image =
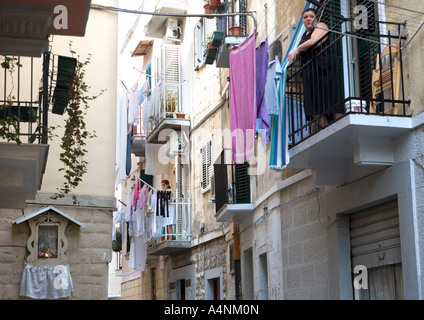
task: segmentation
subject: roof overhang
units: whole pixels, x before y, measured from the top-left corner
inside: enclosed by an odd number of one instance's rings
[[[23,222],[33,218],[50,210],[57,214],[58,214],[73,222],[79,226],[84,228],[84,225],[75,219],[56,208],[52,206],[48,206],[37,210],[34,210],[12,221],[12,224],[19,224]]]
[[[133,51],[131,56],[134,57],[138,56],[142,56],[146,55],[151,48],[152,48],[154,41],[155,40],[141,40]]]
[[[59,0],[0,0],[0,43],[0,54],[5,55],[39,56],[48,50],[48,35],[84,36],[91,4],[91,0],[75,0],[71,1]]]

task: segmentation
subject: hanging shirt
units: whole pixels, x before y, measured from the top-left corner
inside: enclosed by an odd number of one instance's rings
[[[141,188],[139,196],[140,200],[140,201],[139,205],[141,209],[144,209],[145,205],[146,206],[148,195],[148,188],[146,184],[143,184],[145,185]]]
[[[130,90],[129,95],[128,117],[128,124],[132,126],[138,124],[139,122],[139,109],[138,82],[136,82]]]
[[[231,49],[229,57],[230,67],[230,90],[231,98],[230,102],[231,120],[231,128],[233,137],[232,142],[233,160],[237,163],[243,163],[251,159],[254,154],[254,143],[256,131],[257,106],[256,103],[256,72],[255,49],[255,33],[253,33],[240,46],[235,46]]]
[[[281,73],[276,72],[281,70],[279,59],[277,58],[269,63],[267,71],[267,79],[265,89],[265,97],[268,113],[270,115],[278,115],[279,109],[278,89]]]
[[[169,217],[169,201],[171,198],[171,192],[167,190],[165,191],[157,191],[157,201],[158,215],[167,218]]]
[[[127,91],[123,88],[121,88],[118,95],[118,99],[116,121],[116,151],[115,182],[116,186],[124,180],[126,179],[127,175],[126,175],[127,135],[127,106],[128,102],[127,95]]]
[[[264,145],[268,144],[269,140],[269,130],[270,128],[269,119],[265,96],[265,90],[267,79],[267,74],[269,54],[268,39],[265,39],[256,49],[256,88],[257,110],[257,118],[260,119],[260,129],[265,131],[262,137],[262,144]]]

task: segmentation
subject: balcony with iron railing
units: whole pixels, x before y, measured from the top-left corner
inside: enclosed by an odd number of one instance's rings
[[[49,99],[49,66],[50,54],[45,54],[43,58],[25,57],[16,57],[8,63],[4,61],[0,83],[2,90],[0,90],[0,173],[2,177],[0,181],[0,207],[11,208],[23,208],[26,200],[35,199],[36,192],[40,189],[43,175],[45,171],[49,146],[47,142],[47,126]]]
[[[365,166],[387,166],[393,164],[393,155],[392,140],[410,128],[409,102],[405,96],[405,87],[403,73],[403,58],[401,49],[390,43],[391,35],[385,35],[390,44],[384,46],[380,43],[352,38],[345,33],[335,34],[328,33],[330,40],[327,44],[310,49],[310,58],[306,61],[296,61],[288,66],[286,79],[285,96],[288,114],[290,167],[303,169],[308,168],[315,170],[316,183],[336,185],[344,182],[350,171],[356,171]],[[358,48],[356,52],[349,54],[348,43],[354,43]]]
[[[168,82],[161,80],[153,90],[147,104],[148,114],[146,138],[147,143],[157,143],[162,144],[166,143],[166,137],[174,131],[178,132],[190,127],[190,122],[189,115],[185,113],[182,107],[182,95],[181,84],[173,82]]]
[[[175,218],[176,224],[172,227],[172,231],[167,225],[160,229],[160,234],[154,235],[147,245],[147,249],[148,255],[154,256],[155,255],[170,255],[179,253],[191,248],[191,211],[191,202],[189,199],[181,198],[176,198],[175,200],[170,202],[168,206],[173,207],[175,214]],[[162,222],[162,217],[158,215],[157,223]]]
[[[214,165],[214,170],[212,182],[216,212],[216,217],[218,222],[237,222],[253,214],[254,205],[253,205],[251,200],[250,177],[248,174],[249,167],[247,163],[241,164],[226,164],[224,160],[224,151]]]
[[[238,45],[246,40],[248,32],[247,29],[247,13],[241,12],[234,12],[232,8],[230,11],[216,12],[219,14],[229,14],[229,16],[218,16],[215,18],[216,22],[216,29],[211,34],[207,35],[209,43],[204,52],[205,64],[213,64],[216,60],[216,67],[221,68],[229,68],[229,54],[232,46]]]

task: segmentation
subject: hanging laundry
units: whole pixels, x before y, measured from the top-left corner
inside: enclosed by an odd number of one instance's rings
[[[138,125],[139,121],[139,107],[138,86],[138,82],[136,82],[130,90],[129,93],[128,117],[128,124],[132,126]]]
[[[127,176],[126,171],[127,144],[127,106],[128,102],[126,89],[123,87],[119,89],[118,98],[116,120],[116,149],[115,182],[115,187],[117,187],[121,182],[125,180]]]
[[[270,130],[269,117],[266,103],[265,94],[265,90],[267,78],[268,62],[269,56],[269,52],[268,39],[265,39],[256,49],[256,88],[257,110],[257,118],[260,119],[260,126],[258,129],[264,130],[265,134],[262,137],[262,144],[264,145],[268,144],[269,140],[269,128]]]
[[[146,90],[147,85],[145,82],[142,87],[140,89],[138,93],[138,102],[139,106],[143,103],[144,99],[144,94]]]
[[[157,201],[158,215],[167,218],[169,217],[169,201],[171,198],[171,192],[169,191],[157,191]]]
[[[142,120],[143,118],[142,125],[142,131],[143,129],[146,133],[148,130],[148,122],[149,118],[148,113],[148,105],[149,107],[148,101],[146,98],[143,103],[142,110]]]
[[[148,198],[148,188],[146,184],[143,184],[145,185],[141,188],[139,196],[140,200],[140,205],[139,203],[140,209],[144,209],[144,208],[146,205]]]
[[[280,63],[278,58],[275,59],[268,64],[267,75],[267,79],[265,89],[265,97],[267,109],[269,115],[278,115],[279,106],[278,93],[279,82],[281,77],[281,73],[276,72],[281,70]]]
[[[129,133],[127,134],[126,145],[126,154],[125,171],[127,177],[130,174],[131,170],[131,133]]]
[[[136,185],[134,191],[134,195],[133,204],[135,207],[139,199],[140,188],[140,184],[138,179],[136,179],[137,181],[136,180]]]
[[[255,33],[252,33],[240,46],[235,46],[231,49],[229,57],[230,67],[230,91],[231,97],[230,104],[231,120],[233,161],[237,163],[243,163],[251,159],[254,154],[254,143],[256,131],[257,106],[256,103],[256,72],[255,49]]]
[[[139,205],[140,200],[138,200],[135,209],[133,216],[134,216],[133,221],[134,219],[134,235],[137,237],[142,236],[144,232],[144,209],[141,209]]]
[[[131,240],[130,246],[129,265],[128,263],[129,268],[131,268],[138,271],[144,271],[147,258],[147,246],[146,241],[144,237],[133,237]]]

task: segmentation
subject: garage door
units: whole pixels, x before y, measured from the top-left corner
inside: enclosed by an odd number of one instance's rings
[[[351,238],[351,257],[353,266],[363,265],[369,268],[390,264],[401,263],[401,258],[400,235],[397,201],[392,201],[382,205],[376,206],[363,211],[351,214],[350,218]]]

